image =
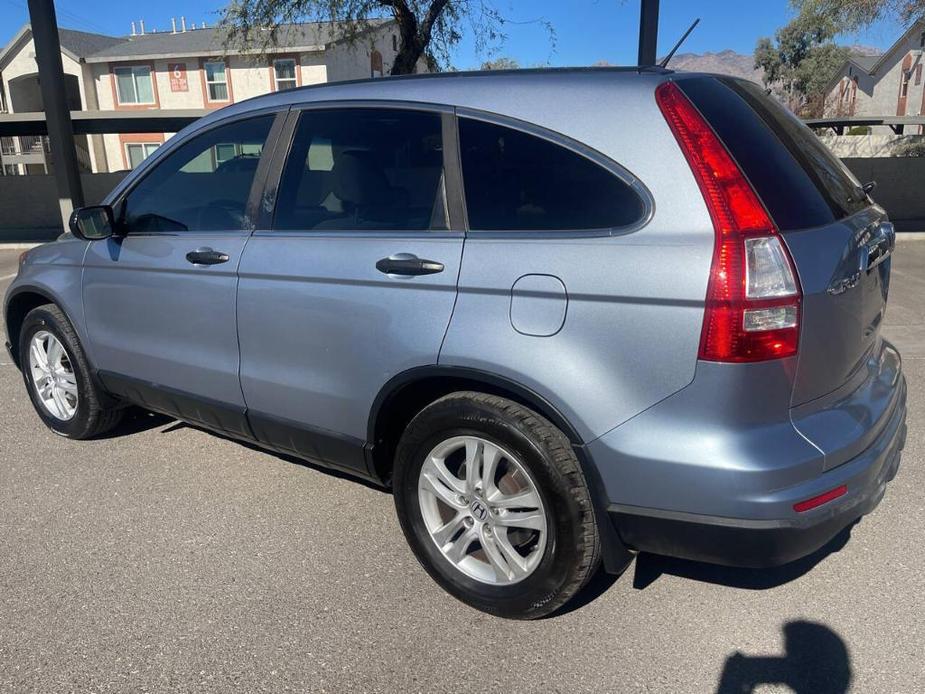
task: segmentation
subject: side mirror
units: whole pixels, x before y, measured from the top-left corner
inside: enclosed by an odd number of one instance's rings
[[[79,208],[72,213],[69,222],[70,231],[79,238],[86,240],[99,240],[108,238],[113,235],[115,227],[114,217],[112,208],[107,205],[98,205]]]

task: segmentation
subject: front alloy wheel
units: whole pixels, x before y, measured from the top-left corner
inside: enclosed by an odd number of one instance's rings
[[[32,403],[41,420],[55,433],[73,439],[91,438],[112,429],[122,417],[122,410],[96,384],[79,339],[72,325],[61,309],[52,303],[33,308],[25,317],[19,329],[18,355],[23,378]]]
[[[79,399],[76,374],[66,349],[56,337],[46,330],[40,330],[33,335],[29,345],[28,360],[36,394],[40,403],[50,415],[61,421],[68,421],[73,418],[77,410]]]

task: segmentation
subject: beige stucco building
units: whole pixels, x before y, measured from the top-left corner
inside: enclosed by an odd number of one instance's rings
[[[878,56],[852,55],[832,78],[826,90],[825,113],[829,117],[852,116],[869,116],[873,117],[915,115],[925,114],[925,81],[923,77],[923,52],[925,48],[925,20],[920,20],[912,25],[886,52]]]
[[[71,110],[213,109],[268,92],[324,82],[382,76],[389,73],[398,48],[397,26],[393,20],[376,20],[351,43],[339,40],[339,26],[331,23],[310,23],[281,26],[276,44],[265,57],[223,45],[221,31],[211,28],[189,28],[184,19],[172,21],[169,31],[145,32],[141,22],[130,36],[118,37],[59,29],[66,89]],[[43,110],[31,30],[26,24],[0,53],[0,110],[14,113]],[[146,133],[76,136],[79,162],[86,171],[107,172],[133,168],[173,133]],[[46,173],[51,164],[46,138],[36,137],[2,138],[0,172],[5,174]]]

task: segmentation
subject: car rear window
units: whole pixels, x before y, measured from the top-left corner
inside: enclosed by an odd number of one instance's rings
[[[871,203],[848,170],[811,131],[783,106],[765,94],[758,85],[736,79],[706,77],[679,80],[678,84],[705,117],[723,141],[755,188],[779,228],[784,232],[829,224],[865,208]]]

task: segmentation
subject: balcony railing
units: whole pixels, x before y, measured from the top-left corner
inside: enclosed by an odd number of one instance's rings
[[[8,137],[0,138],[0,153],[9,156],[23,154],[34,154],[51,153],[49,139],[45,136],[30,136]]]

